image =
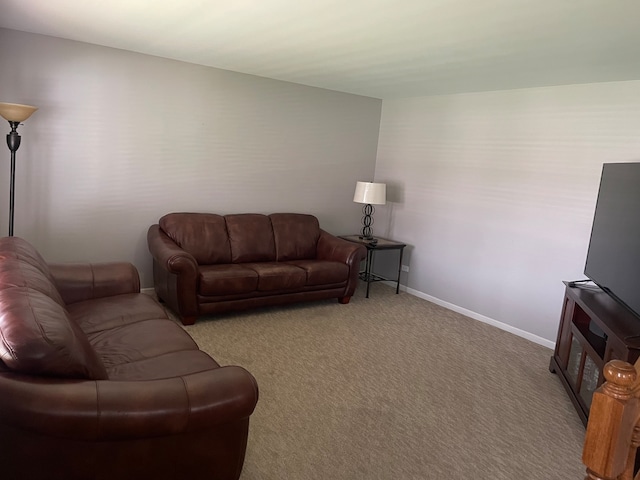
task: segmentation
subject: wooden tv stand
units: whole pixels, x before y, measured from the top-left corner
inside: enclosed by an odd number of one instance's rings
[[[634,364],[640,355],[640,319],[598,287],[590,285],[569,286],[569,282],[563,282],[566,286],[564,301],[555,349],[549,368],[552,373],[557,373],[584,424],[587,423],[593,391],[603,383],[602,368],[609,360],[618,359]]]

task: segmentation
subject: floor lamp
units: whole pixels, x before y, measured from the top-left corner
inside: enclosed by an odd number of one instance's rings
[[[14,210],[14,195],[15,173],[15,155],[20,145],[21,136],[17,133],[17,128],[20,124],[31,116],[37,109],[37,107],[26,105],[0,102],[0,115],[9,122],[11,128],[11,132],[7,134],[6,138],[8,147],[11,152],[11,166],[10,189],[10,206],[9,229],[9,236],[13,236]]]

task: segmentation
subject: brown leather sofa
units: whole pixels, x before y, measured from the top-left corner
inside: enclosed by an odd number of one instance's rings
[[[204,213],[169,213],[148,229],[148,246],[153,258],[154,285],[157,296],[175,311],[185,325],[193,324],[200,315],[265,306],[336,298],[343,304],[348,303],[357,286],[360,263],[367,253],[363,246],[338,238],[321,229],[316,216],[292,213],[219,215]]]
[[[258,389],[252,374],[237,366],[220,367],[210,356],[200,350],[182,326],[167,317],[164,308],[148,295],[141,294],[137,269],[128,263],[59,265],[48,265],[29,243],[18,237],[0,238],[0,451],[2,477],[13,480],[56,479],[72,480],[103,479],[239,479],[247,442],[249,420],[258,399]]]

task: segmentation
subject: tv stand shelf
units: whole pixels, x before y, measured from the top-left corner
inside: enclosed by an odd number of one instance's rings
[[[588,418],[592,394],[603,381],[602,369],[608,361],[618,359],[634,364],[640,355],[640,319],[601,289],[592,285],[569,286],[568,282],[564,282],[566,289],[556,344],[549,368],[551,372],[557,373],[585,426]]]

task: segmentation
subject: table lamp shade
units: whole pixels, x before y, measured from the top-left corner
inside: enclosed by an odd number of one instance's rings
[[[382,183],[378,183],[357,181],[353,202],[374,205],[384,205],[386,202],[386,184]]]

